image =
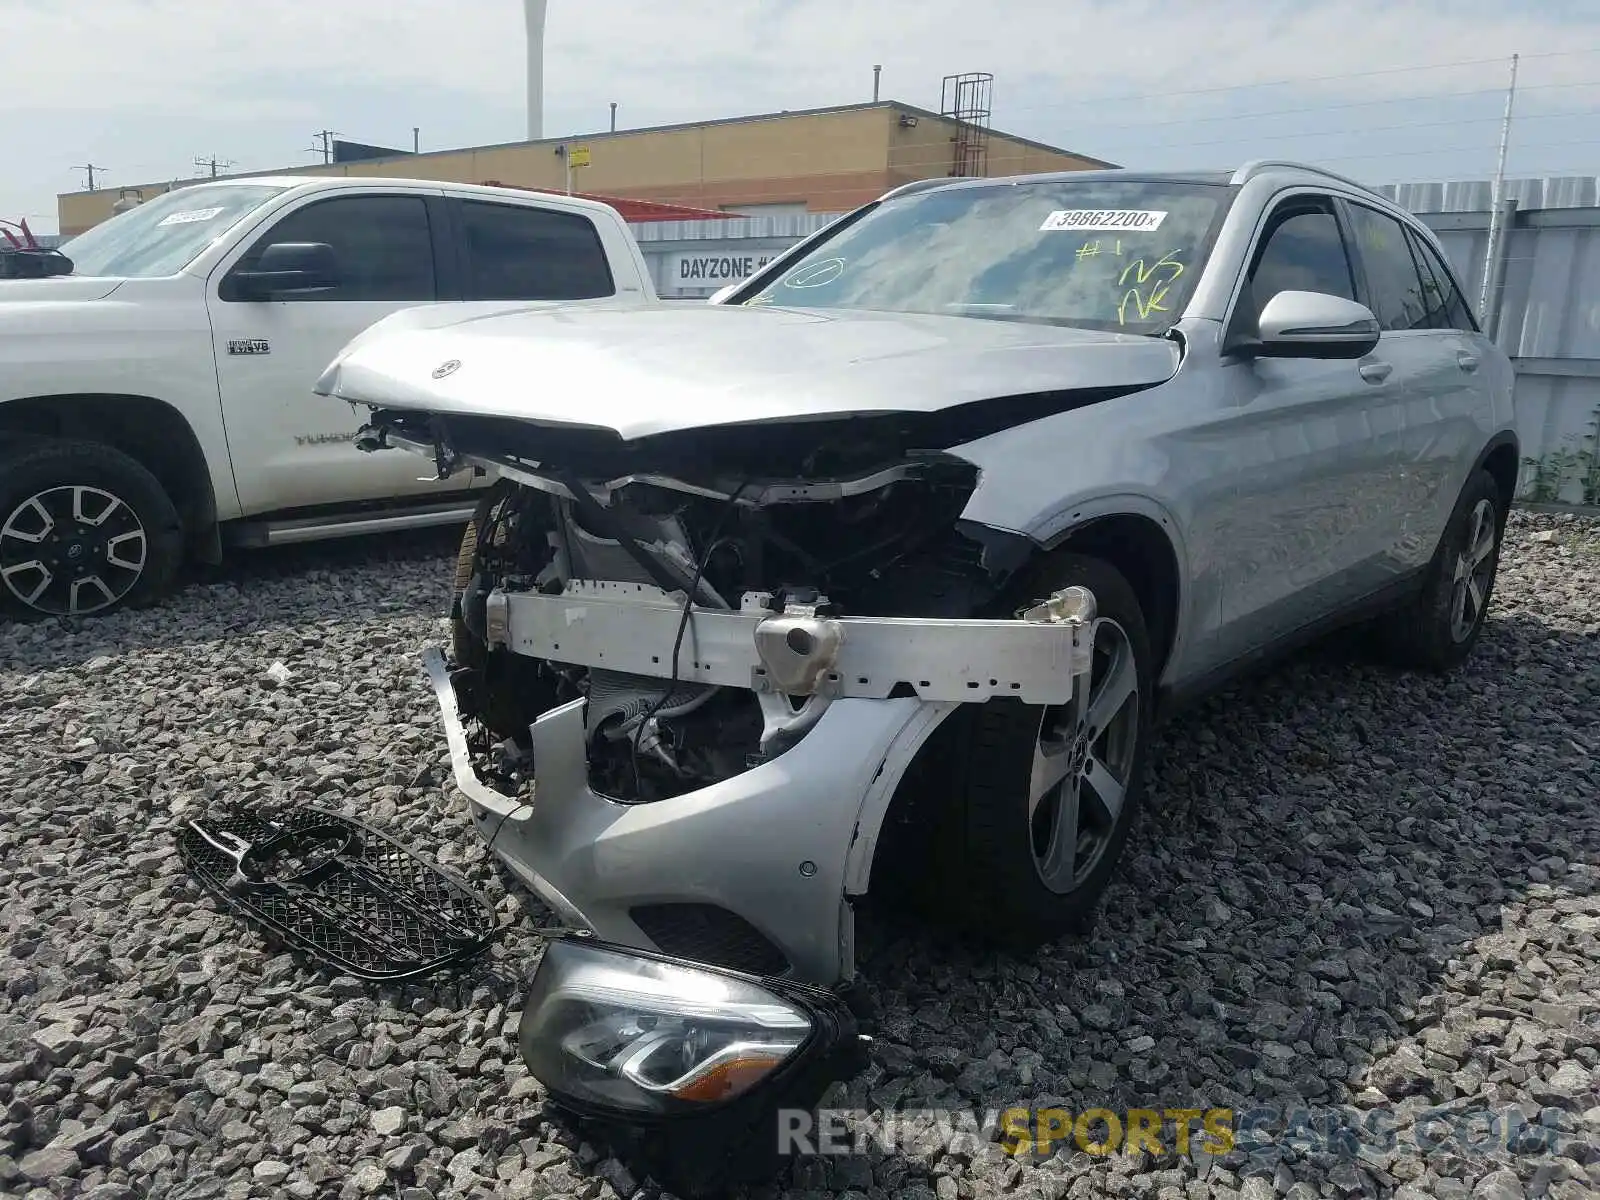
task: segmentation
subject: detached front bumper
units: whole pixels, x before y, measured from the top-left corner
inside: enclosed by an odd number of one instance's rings
[[[680,659],[680,680],[753,689],[791,715],[799,698],[801,719],[783,731],[790,748],[752,769],[696,791],[647,803],[623,804],[590,789],[584,699],[545,712],[531,727],[536,779],[532,800],[507,797],[478,778],[447,663],[436,647],[424,656],[442,712],[457,785],[467,798],[475,824],[496,855],[571,925],[622,946],[682,954],[682,946],[664,947],[642,927],[673,918],[701,922],[704,962],[829,987],[850,979],[854,968],[850,896],[865,893],[880,825],[900,779],[924,741],[956,705],[1008,694],[1036,704],[1070,704],[1090,671],[1094,600],[1086,590],[1072,587],[1013,621],[825,618],[797,606],[775,614],[755,595],[738,611],[696,611]],[[489,641],[501,648],[567,663],[666,678],[680,604],[644,585],[586,584],[557,596],[494,592],[487,607]]]

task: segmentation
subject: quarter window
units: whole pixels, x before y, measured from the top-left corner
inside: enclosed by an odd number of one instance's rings
[[[1350,209],[1353,235],[1361,257],[1369,293],[1369,305],[1385,331],[1400,331],[1430,327],[1430,308],[1423,291],[1423,284],[1406,230],[1398,220],[1359,204],[1351,204]]]
[[[1408,230],[1407,234],[1412,252],[1419,269],[1423,295],[1427,310],[1426,327],[1440,329],[1451,328],[1466,332],[1477,332],[1477,327],[1463,297],[1453,283],[1451,275],[1436,253],[1426,241],[1412,230]]]
[[[461,210],[467,256],[467,300],[574,300],[608,297],[616,292],[604,248],[592,222],[581,215],[528,206],[463,201]]]
[[[234,269],[249,268],[269,245],[280,243],[324,243],[332,247],[340,284],[332,289],[292,296],[295,301],[338,301],[429,302],[436,298],[433,252],[427,206],[421,196],[363,195],[314,202],[285,216],[253,245]],[[223,299],[238,298],[225,285]]]

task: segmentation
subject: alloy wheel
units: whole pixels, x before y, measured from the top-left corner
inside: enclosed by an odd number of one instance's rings
[[[137,513],[123,500],[105,489],[84,485],[60,485],[33,494],[16,506],[0,525],[0,580],[13,597],[28,607],[48,615],[87,615],[116,604],[139,582],[149,556],[149,538]]]
[[[1497,513],[1489,499],[1480,499],[1472,510],[1464,548],[1456,557],[1450,606],[1451,637],[1458,645],[1469,637],[1481,618],[1486,604],[1494,572],[1494,556],[1498,535]]]
[[[1099,865],[1112,839],[1132,779],[1141,717],[1138,668],[1131,642],[1122,626],[1106,617],[1093,622],[1093,665],[1087,684],[1080,679],[1073,702],[1044,710],[1030,774],[1028,812],[1034,863],[1042,884],[1055,893],[1067,893],[1078,887]]]

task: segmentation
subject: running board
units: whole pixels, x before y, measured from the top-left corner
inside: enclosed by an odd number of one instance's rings
[[[251,548],[296,544],[337,538],[406,531],[449,525],[465,526],[474,515],[476,505],[471,503],[391,512],[373,512],[334,517],[325,516],[278,521],[241,522],[227,528],[224,536],[228,544]]]

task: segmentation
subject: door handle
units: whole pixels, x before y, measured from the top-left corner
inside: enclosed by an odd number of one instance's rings
[[[1386,380],[1393,370],[1392,365],[1386,362],[1373,362],[1360,365],[1359,369],[1361,376],[1370,383],[1379,384]]]
[[[1458,365],[1462,371],[1469,373],[1475,372],[1479,364],[1477,357],[1465,351],[1460,351],[1457,355],[1457,360]]]

